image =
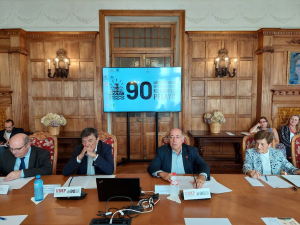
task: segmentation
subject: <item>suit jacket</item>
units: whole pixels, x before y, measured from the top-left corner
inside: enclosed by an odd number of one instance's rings
[[[293,171],[297,170],[286,158],[280,150],[269,147],[269,153],[270,159],[271,171],[272,175],[280,175],[280,171],[282,167],[287,173],[294,174]],[[263,172],[263,168],[261,159],[259,151],[258,153],[255,148],[251,148],[246,150],[245,161],[243,167],[243,172],[246,174],[248,170],[252,170],[256,169],[260,174],[264,174]]]
[[[30,177],[38,175],[51,175],[52,173],[52,165],[50,161],[50,152],[44,149],[31,145],[31,153],[30,153],[28,169],[24,169],[23,171],[24,173],[24,177]],[[3,154],[0,163],[0,173],[1,173],[5,176],[11,172],[15,170],[14,169],[16,158],[11,152],[10,150],[6,149]]]
[[[94,161],[93,165],[95,168],[95,174],[109,174],[107,175],[113,174],[114,170],[114,161],[112,155],[112,149],[110,145],[105,143],[101,141],[99,141],[97,146],[97,150],[96,154],[98,154],[98,158]],[[81,175],[86,175],[87,173],[87,157],[89,156],[84,156],[80,164],[77,161],[77,157],[81,152],[84,147],[83,145],[80,145],[75,147],[72,157],[70,159],[63,169],[63,174],[64,176],[68,176],[75,172],[76,169],[79,165],[79,167],[76,174]]]
[[[21,128],[15,128],[15,126],[12,130],[10,138],[14,135],[20,133],[24,133],[24,130]],[[6,139],[4,137],[5,130],[6,129],[0,131],[0,142],[6,143]]]
[[[210,180],[210,168],[208,164],[203,160],[197,152],[197,148],[192,146],[187,145],[183,143],[182,146],[182,157],[184,169],[186,174],[190,174],[194,173],[195,174],[206,173],[207,175],[207,180]],[[158,148],[157,154],[148,167],[147,170],[150,175],[160,170],[170,173],[171,172],[172,162],[172,150],[169,144],[165,145]],[[193,171],[190,171],[192,167]],[[189,164],[190,161],[190,166]]]

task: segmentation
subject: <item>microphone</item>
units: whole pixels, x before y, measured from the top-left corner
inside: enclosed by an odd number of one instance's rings
[[[193,172],[190,162],[188,157],[189,153],[189,151],[187,147],[186,146],[187,152],[186,159],[187,159],[189,166],[192,172],[192,175],[194,179],[194,181],[196,185],[196,190],[197,188],[197,184],[196,179]]]
[[[87,193],[81,190],[81,195],[79,196],[63,197],[57,197],[57,199],[64,200],[78,200],[82,199],[86,197]],[[69,188],[70,186],[70,185],[73,179],[77,172],[77,171],[83,160],[87,155],[87,152],[85,152],[84,156],[81,160],[81,161],[78,165],[75,171],[72,176],[68,185]]]

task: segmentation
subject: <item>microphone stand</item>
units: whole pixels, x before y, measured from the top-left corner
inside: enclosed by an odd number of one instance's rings
[[[87,193],[81,190],[81,195],[79,196],[63,197],[57,197],[57,199],[64,200],[80,200],[86,197]],[[77,171],[83,160],[86,155],[86,151],[84,155],[84,156],[81,161],[78,165],[74,173],[73,174],[71,179],[68,185],[69,188],[70,186],[70,185],[74,177],[77,172]]]

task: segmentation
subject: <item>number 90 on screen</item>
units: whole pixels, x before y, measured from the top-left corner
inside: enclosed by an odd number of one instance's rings
[[[139,87],[136,82],[132,81],[127,83],[126,88],[127,92],[131,94],[127,94],[127,98],[131,100],[133,100],[137,98],[140,90],[140,96],[142,99],[147,100],[151,98],[152,96],[152,87],[151,83],[146,81],[141,83]]]

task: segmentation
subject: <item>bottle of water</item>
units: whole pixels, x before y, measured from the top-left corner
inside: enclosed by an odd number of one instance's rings
[[[34,182],[34,193],[35,201],[42,201],[44,199],[43,188],[43,180],[41,179],[41,175],[36,175],[36,180]]]
[[[173,172],[171,179],[170,186],[170,196],[178,196],[179,192],[179,189],[178,180],[176,172]]]

